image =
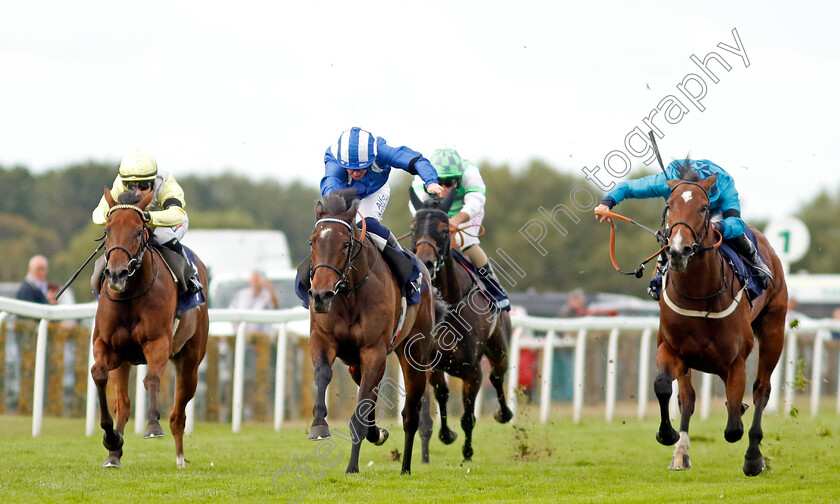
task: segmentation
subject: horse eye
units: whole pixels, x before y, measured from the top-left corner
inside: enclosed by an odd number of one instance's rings
[[[351,244],[351,242],[347,241],[349,242],[347,242],[343,245],[343,249],[344,247],[345,249],[350,248]]]
[[[311,240],[307,240],[307,242],[310,247],[312,246],[312,242]]]

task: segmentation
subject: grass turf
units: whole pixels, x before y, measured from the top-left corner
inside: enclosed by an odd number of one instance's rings
[[[334,436],[332,442],[309,442],[303,425],[285,427],[278,434],[268,425],[245,425],[240,433],[233,435],[228,424],[198,423],[193,434],[185,438],[186,470],[176,470],[173,440],[164,421],[165,438],[146,440],[133,433],[133,421],[127,425],[122,469],[102,469],[106,455],[99,428],[93,437],[85,438],[83,420],[45,418],[41,437],[31,438],[31,418],[0,415],[0,493],[4,502],[126,502],[156,501],[189,502],[421,502],[785,502],[837,502],[840,497],[840,459],[837,455],[840,417],[834,414],[795,417],[766,414],[762,451],[769,466],[761,476],[748,478],[741,471],[747,439],[729,445],[723,438],[724,416],[715,414],[708,420],[692,419],[690,455],[693,469],[677,473],[667,470],[673,448],[661,446],[653,439],[658,420],[619,419],[608,424],[596,416],[586,416],[579,426],[561,418],[542,426],[524,415],[515,424],[501,425],[482,417],[474,433],[475,455],[470,463],[461,460],[462,431],[454,444],[446,447],[434,436],[431,445],[431,464],[420,464],[419,437],[416,441],[411,476],[401,476],[398,455],[404,451],[402,426],[387,424],[392,436],[382,447],[362,443],[359,475],[344,475],[351,444]],[[753,415],[744,415],[747,430]],[[332,427],[347,428],[334,422]]]

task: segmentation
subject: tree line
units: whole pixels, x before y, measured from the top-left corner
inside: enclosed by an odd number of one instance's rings
[[[643,296],[646,281],[617,275],[609,261],[609,226],[596,222],[590,210],[602,196],[581,177],[563,172],[537,159],[517,170],[505,165],[481,164],[480,169],[488,190],[482,247],[500,268],[503,282],[510,290],[567,291],[579,287],[588,292],[613,292]],[[49,281],[62,284],[93,251],[103,230],[90,222],[91,212],[115,176],[118,163],[86,162],[34,175],[25,167],[0,168],[0,282],[22,281],[30,256],[41,253],[50,259]],[[185,192],[191,228],[277,229],[286,233],[294,260],[302,260],[309,252],[307,241],[314,221],[313,207],[319,196],[318,189],[296,182],[285,184],[269,179],[255,181],[232,172],[214,176],[176,175]],[[840,225],[833,216],[840,214],[840,193],[825,190],[795,213],[812,231],[812,245],[807,255],[793,266],[793,270],[805,269],[815,274],[840,271],[840,257],[828,252],[840,245]],[[620,267],[629,271],[658,248],[654,238],[632,225],[617,224],[616,257]],[[409,232],[411,217],[408,208],[408,189],[413,178],[397,169],[391,175],[391,198],[383,223],[399,236]],[[659,226],[664,204],[659,200],[628,201],[621,204],[620,212],[654,229]],[[86,279],[90,266],[73,286],[77,301],[92,300]],[[749,223],[761,229],[765,223],[753,220]],[[411,246],[408,237],[402,245]]]

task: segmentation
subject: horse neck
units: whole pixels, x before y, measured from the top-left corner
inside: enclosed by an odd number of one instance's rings
[[[450,303],[455,303],[461,300],[467,293],[471,283],[467,274],[461,266],[457,264],[451,252],[448,252],[444,258],[443,263],[436,277],[436,285],[445,300]]]
[[[681,273],[670,270],[669,274],[670,280],[680,293],[699,298],[712,295],[719,291],[724,282],[720,252],[715,248],[694,255],[689,260],[686,270]],[[706,243],[703,247],[711,245]]]

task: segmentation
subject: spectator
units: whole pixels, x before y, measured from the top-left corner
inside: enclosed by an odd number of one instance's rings
[[[249,281],[250,286],[240,290],[235,296],[231,303],[230,308],[259,310],[272,309],[276,309],[279,305],[277,294],[270,280],[262,275],[259,271],[254,271]],[[248,334],[260,333],[261,334],[268,334],[271,326],[267,324],[249,324],[247,331]]]
[[[589,313],[586,307],[586,298],[582,289],[575,289],[569,293],[569,296],[566,304],[561,307],[557,315],[564,318],[585,316]]]
[[[16,298],[20,300],[44,304],[48,304],[47,295],[48,284],[46,279],[48,271],[48,260],[42,255],[35,255],[29,261],[27,274],[25,279],[17,291]]]

